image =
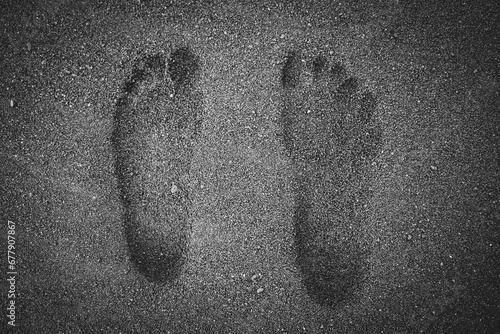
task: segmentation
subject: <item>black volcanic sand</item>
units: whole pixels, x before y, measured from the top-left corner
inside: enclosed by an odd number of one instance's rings
[[[70,1],[16,2],[0,13],[0,67],[0,203],[8,219],[16,223],[16,247],[19,273],[17,319],[20,331],[43,333],[68,332],[279,333],[436,333],[495,333],[498,323],[500,235],[498,230],[500,185],[498,49],[490,36],[497,11],[494,5],[477,6],[464,2],[451,8],[438,4],[390,2],[380,5],[320,2],[213,3],[166,4],[161,1],[90,1],[75,4]]]

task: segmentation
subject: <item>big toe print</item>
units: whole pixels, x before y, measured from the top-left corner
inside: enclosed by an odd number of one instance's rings
[[[369,166],[380,150],[382,135],[381,128],[374,117],[377,105],[375,96],[369,91],[362,89],[358,78],[349,75],[347,69],[338,61],[319,55],[307,59],[294,50],[286,56],[281,73],[281,83],[283,90],[283,102],[280,118],[283,145],[296,167],[294,223],[296,258],[304,286],[310,297],[322,305],[336,306],[353,298],[362,287],[367,275],[369,249],[363,226],[366,222],[363,218],[370,187]]]
[[[197,141],[201,118],[201,97],[196,88],[196,80],[199,70],[199,62],[197,57],[188,47],[182,47],[172,51],[168,57],[158,54],[143,57],[135,60],[130,78],[125,82],[123,95],[118,101],[114,120],[113,145],[116,159],[115,168],[124,209],[123,225],[130,258],[135,269],[149,281],[157,283],[173,282],[179,277],[186,259],[187,240],[189,236],[189,173],[193,147]]]

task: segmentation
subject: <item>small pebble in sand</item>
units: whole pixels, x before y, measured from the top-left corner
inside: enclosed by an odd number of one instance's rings
[[[252,282],[256,283],[261,280],[262,276],[261,274],[254,274],[251,278]]]
[[[256,294],[259,294],[263,292],[265,290],[262,288],[258,288],[256,292],[258,293]]]

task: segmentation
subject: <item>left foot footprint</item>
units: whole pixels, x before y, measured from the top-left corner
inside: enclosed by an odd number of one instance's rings
[[[190,238],[188,181],[194,146],[198,140],[202,117],[201,94],[197,87],[197,79],[200,69],[199,59],[190,48],[180,47],[172,51],[168,57],[161,54],[150,55],[137,59],[134,64],[131,77],[124,85],[124,94],[118,102],[114,120],[113,146],[116,159],[115,163],[117,179],[124,211],[123,221],[125,238],[128,246],[130,261],[136,270],[150,282],[159,283],[175,282],[180,276],[186,260],[188,239]]]

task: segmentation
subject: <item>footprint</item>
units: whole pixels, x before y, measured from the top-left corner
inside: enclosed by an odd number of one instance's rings
[[[283,90],[283,103],[280,119],[282,129],[281,138],[284,148],[296,167],[295,207],[293,216],[295,240],[296,262],[301,274],[303,284],[310,298],[322,305],[333,307],[353,299],[363,286],[367,272],[368,249],[363,234],[362,206],[369,197],[369,166],[381,148],[382,133],[380,124],[373,118],[378,103],[373,93],[362,89],[357,77],[349,76],[345,66],[320,54],[308,60],[295,50],[286,56],[281,73],[281,83]]]
[[[130,258],[134,268],[150,282],[161,283],[173,282],[179,277],[186,259],[186,250],[190,227],[188,226],[189,206],[189,172],[193,148],[197,141],[201,123],[202,100],[201,94],[195,87],[200,68],[198,57],[188,47],[182,47],[175,50],[167,57],[162,54],[148,55],[138,59],[134,62],[130,78],[125,82],[122,95],[118,100],[114,118],[114,127],[112,141],[115,157],[115,170],[124,210],[123,220],[125,236]]]

